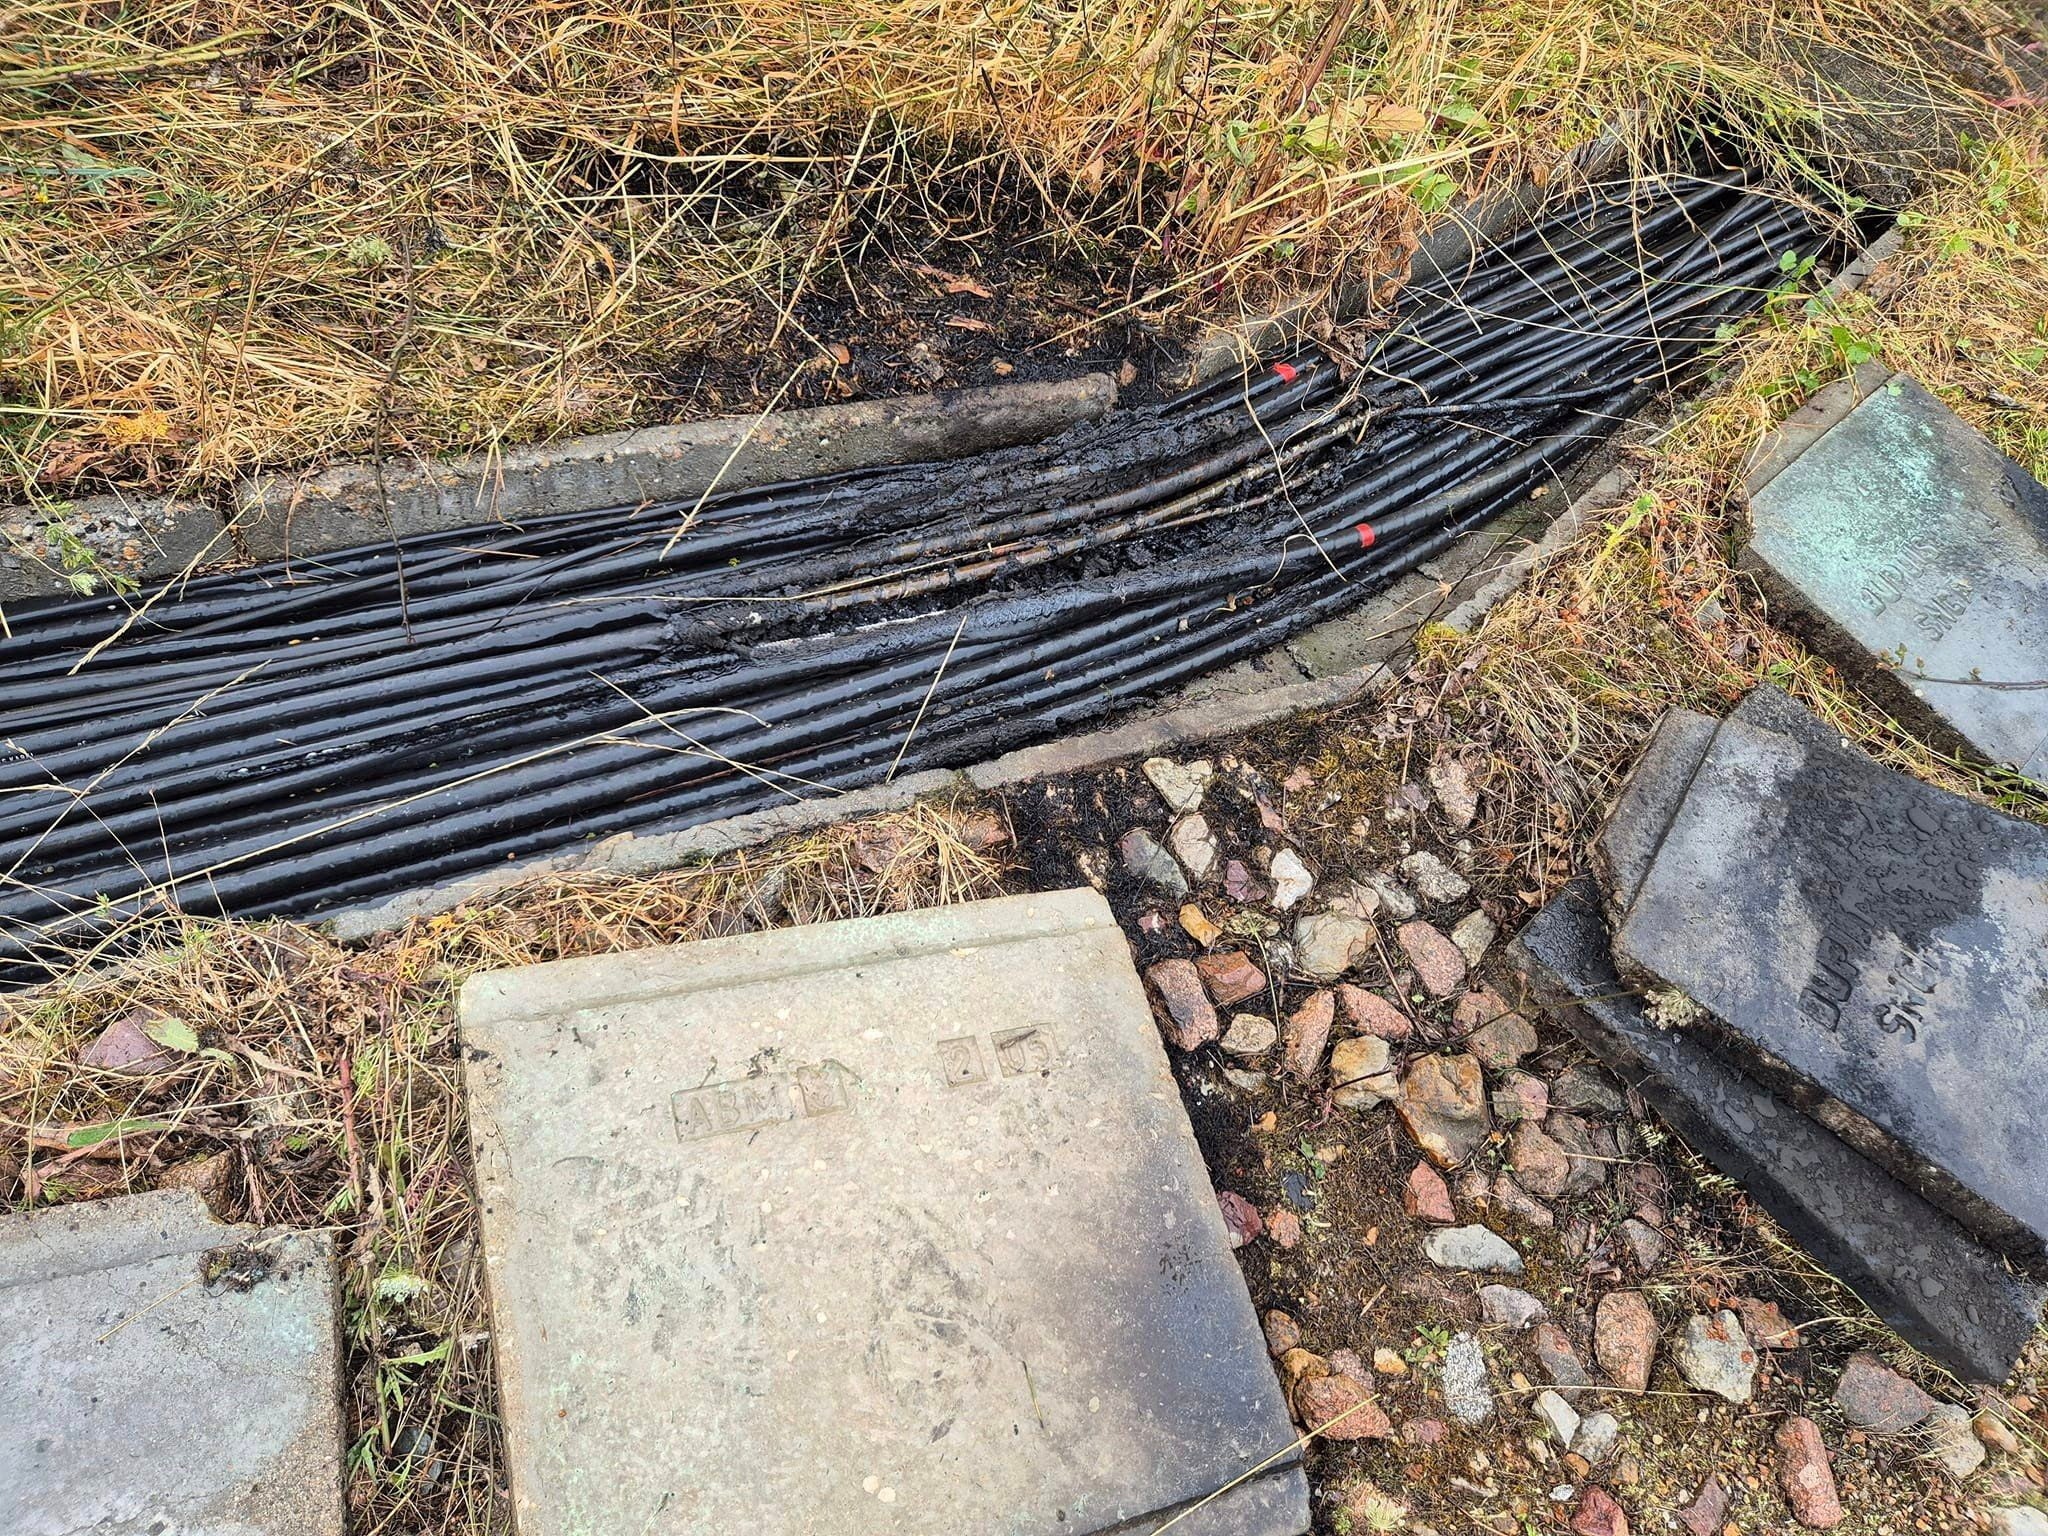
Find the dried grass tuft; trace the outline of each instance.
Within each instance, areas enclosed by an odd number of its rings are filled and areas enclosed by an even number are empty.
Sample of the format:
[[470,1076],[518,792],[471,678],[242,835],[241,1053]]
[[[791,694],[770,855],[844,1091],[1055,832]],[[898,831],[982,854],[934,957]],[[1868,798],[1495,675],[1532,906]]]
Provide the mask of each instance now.
[[1332,0],[1301,8],[1259,0],[978,0],[562,4],[183,0],[113,9],[89,0],[20,0],[0,20],[0,488],[57,497],[107,481],[185,490],[217,487],[238,470],[382,448],[423,452],[595,429],[686,411],[678,375],[700,356],[735,357],[758,397],[829,354],[834,339],[805,330],[806,299],[861,305],[920,261],[970,271],[999,247],[1043,266],[1073,256],[1108,286],[1063,294],[1041,328],[1048,344],[1086,335],[1101,315],[1231,317],[1279,284],[1313,289],[1350,263],[1372,272],[1398,259],[1420,219],[1522,172],[1548,179],[1595,136],[1619,132],[1638,161],[1709,125],[1811,187],[1975,103],[1942,66],[2006,23],[1990,0],[1927,19],[1884,0],[1494,0]]

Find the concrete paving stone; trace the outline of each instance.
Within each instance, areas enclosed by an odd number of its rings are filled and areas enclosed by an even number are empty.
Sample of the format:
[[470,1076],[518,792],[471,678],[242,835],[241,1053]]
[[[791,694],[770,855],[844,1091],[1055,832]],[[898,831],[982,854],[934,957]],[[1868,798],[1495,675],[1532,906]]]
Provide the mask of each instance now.
[[1307,1495],[1285,1404],[1126,944],[1103,898],[1084,889],[807,927],[481,975],[467,984],[460,1007],[512,1489],[521,1536],[658,1528],[667,1533],[1123,1533],[1180,1512],[1188,1536],[1294,1536],[1308,1527]]
[[1622,975],[1672,986],[1706,1010],[1702,1023],[1721,1049],[1991,1243],[2024,1262],[2048,1256],[2048,1141],[2042,1140],[2036,1083],[2048,1080],[2048,1038],[2036,1027],[2048,989],[2048,831],[1842,751],[1728,720],[1717,731],[1613,940]]
[[340,1536],[344,1529],[335,1278],[330,1240],[322,1234],[218,1224],[195,1191],[175,1189],[0,1218],[0,1377],[8,1382],[8,1410],[0,1424],[0,1530],[11,1536],[73,1536],[90,1531],[119,1536]]
[[1689,1031],[1660,1028],[1618,978],[1608,952],[1608,935],[1593,882],[1582,879],[1552,900],[1511,945],[1511,955],[1540,998],[1625,1080],[1633,1085],[1687,1143],[1735,1180],[1824,1267],[1851,1287],[1907,1341],[1970,1380],[2003,1383],[2033,1333],[2047,1288],[2020,1279],[1954,1222],[1815,1121],[1736,1071]]
[[1752,533],[1742,559],[1778,601],[1805,617],[1832,660],[1873,680],[1896,708],[2035,779],[2048,779],[2048,714],[2038,686],[2048,675],[2048,490],[1909,377],[1896,374],[1820,433],[1751,496]]

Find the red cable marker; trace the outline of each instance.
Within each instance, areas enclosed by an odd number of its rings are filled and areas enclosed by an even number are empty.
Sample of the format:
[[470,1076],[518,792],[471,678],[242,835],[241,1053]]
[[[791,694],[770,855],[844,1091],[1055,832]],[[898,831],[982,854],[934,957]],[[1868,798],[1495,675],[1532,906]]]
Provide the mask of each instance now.
[[1369,523],[1361,523],[1355,526],[1361,547],[1366,548],[1372,547],[1376,540],[1376,534]]
[[1284,382],[1292,382],[1298,377],[1298,370],[1291,364],[1282,362],[1272,365],[1272,371]]

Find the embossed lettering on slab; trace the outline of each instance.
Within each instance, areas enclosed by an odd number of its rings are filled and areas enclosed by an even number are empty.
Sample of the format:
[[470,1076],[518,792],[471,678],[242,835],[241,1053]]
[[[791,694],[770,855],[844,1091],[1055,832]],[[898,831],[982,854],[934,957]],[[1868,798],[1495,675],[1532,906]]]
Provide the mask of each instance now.
[[842,1112],[853,1107],[849,1085],[854,1075],[839,1062],[831,1061],[677,1092],[671,1100],[678,1137],[688,1141],[755,1129],[792,1120]]

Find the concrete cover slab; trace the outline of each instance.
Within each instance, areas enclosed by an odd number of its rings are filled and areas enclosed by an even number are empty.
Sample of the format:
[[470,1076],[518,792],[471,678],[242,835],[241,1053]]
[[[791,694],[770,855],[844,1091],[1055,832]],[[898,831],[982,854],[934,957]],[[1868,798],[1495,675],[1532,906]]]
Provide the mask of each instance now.
[[0,1425],[0,1528],[13,1536],[71,1536],[88,1530],[114,1536],[339,1536],[344,1529],[335,1291],[331,1245],[324,1235],[217,1224],[193,1191],[165,1191],[0,1218],[0,1373],[10,1385],[8,1411]]
[[1717,730],[1615,935],[1614,956],[1624,975],[1674,986],[1706,1009],[1715,1039],[1745,1065],[1990,1242],[2024,1261],[2039,1261],[2048,1235],[2048,1142],[2043,1141],[2034,1088],[2048,1072],[2048,832],[1880,767],[1856,754],[1730,720]]
[[[1660,720],[1589,848],[1590,861],[1611,921],[1618,922],[1632,901],[1721,723],[1712,717],[1673,707]],[[1845,750],[1840,739],[1793,698],[1771,685],[1752,687],[1727,718],[1801,739],[1823,750]]]
[[1306,1489],[1277,1382],[1127,946],[1099,894],[1073,890],[484,974],[464,988],[462,1023],[513,1492],[521,1536],[595,1533],[1138,1533],[1186,1510],[1175,1536],[1291,1536],[1308,1528]]
[[1628,1082],[1635,1086],[1691,1147],[1736,1181],[1813,1257],[1850,1287],[1911,1344],[1970,1380],[1998,1384],[2007,1380],[2038,1324],[2045,1289],[2019,1279],[1950,1219],[1796,1108],[1731,1067],[1690,1032],[1658,1027],[1614,972],[1597,891],[1582,880],[1555,897],[1517,938],[1510,952],[1537,994]]
[[1990,761],[2013,764],[2030,777],[2048,780],[2048,597],[2048,491],[1914,381],[1896,375],[1817,437],[1751,497],[1752,536],[1744,558],[1775,596],[1807,616],[1836,661],[1884,681],[1883,691],[1907,714],[1927,717]]

